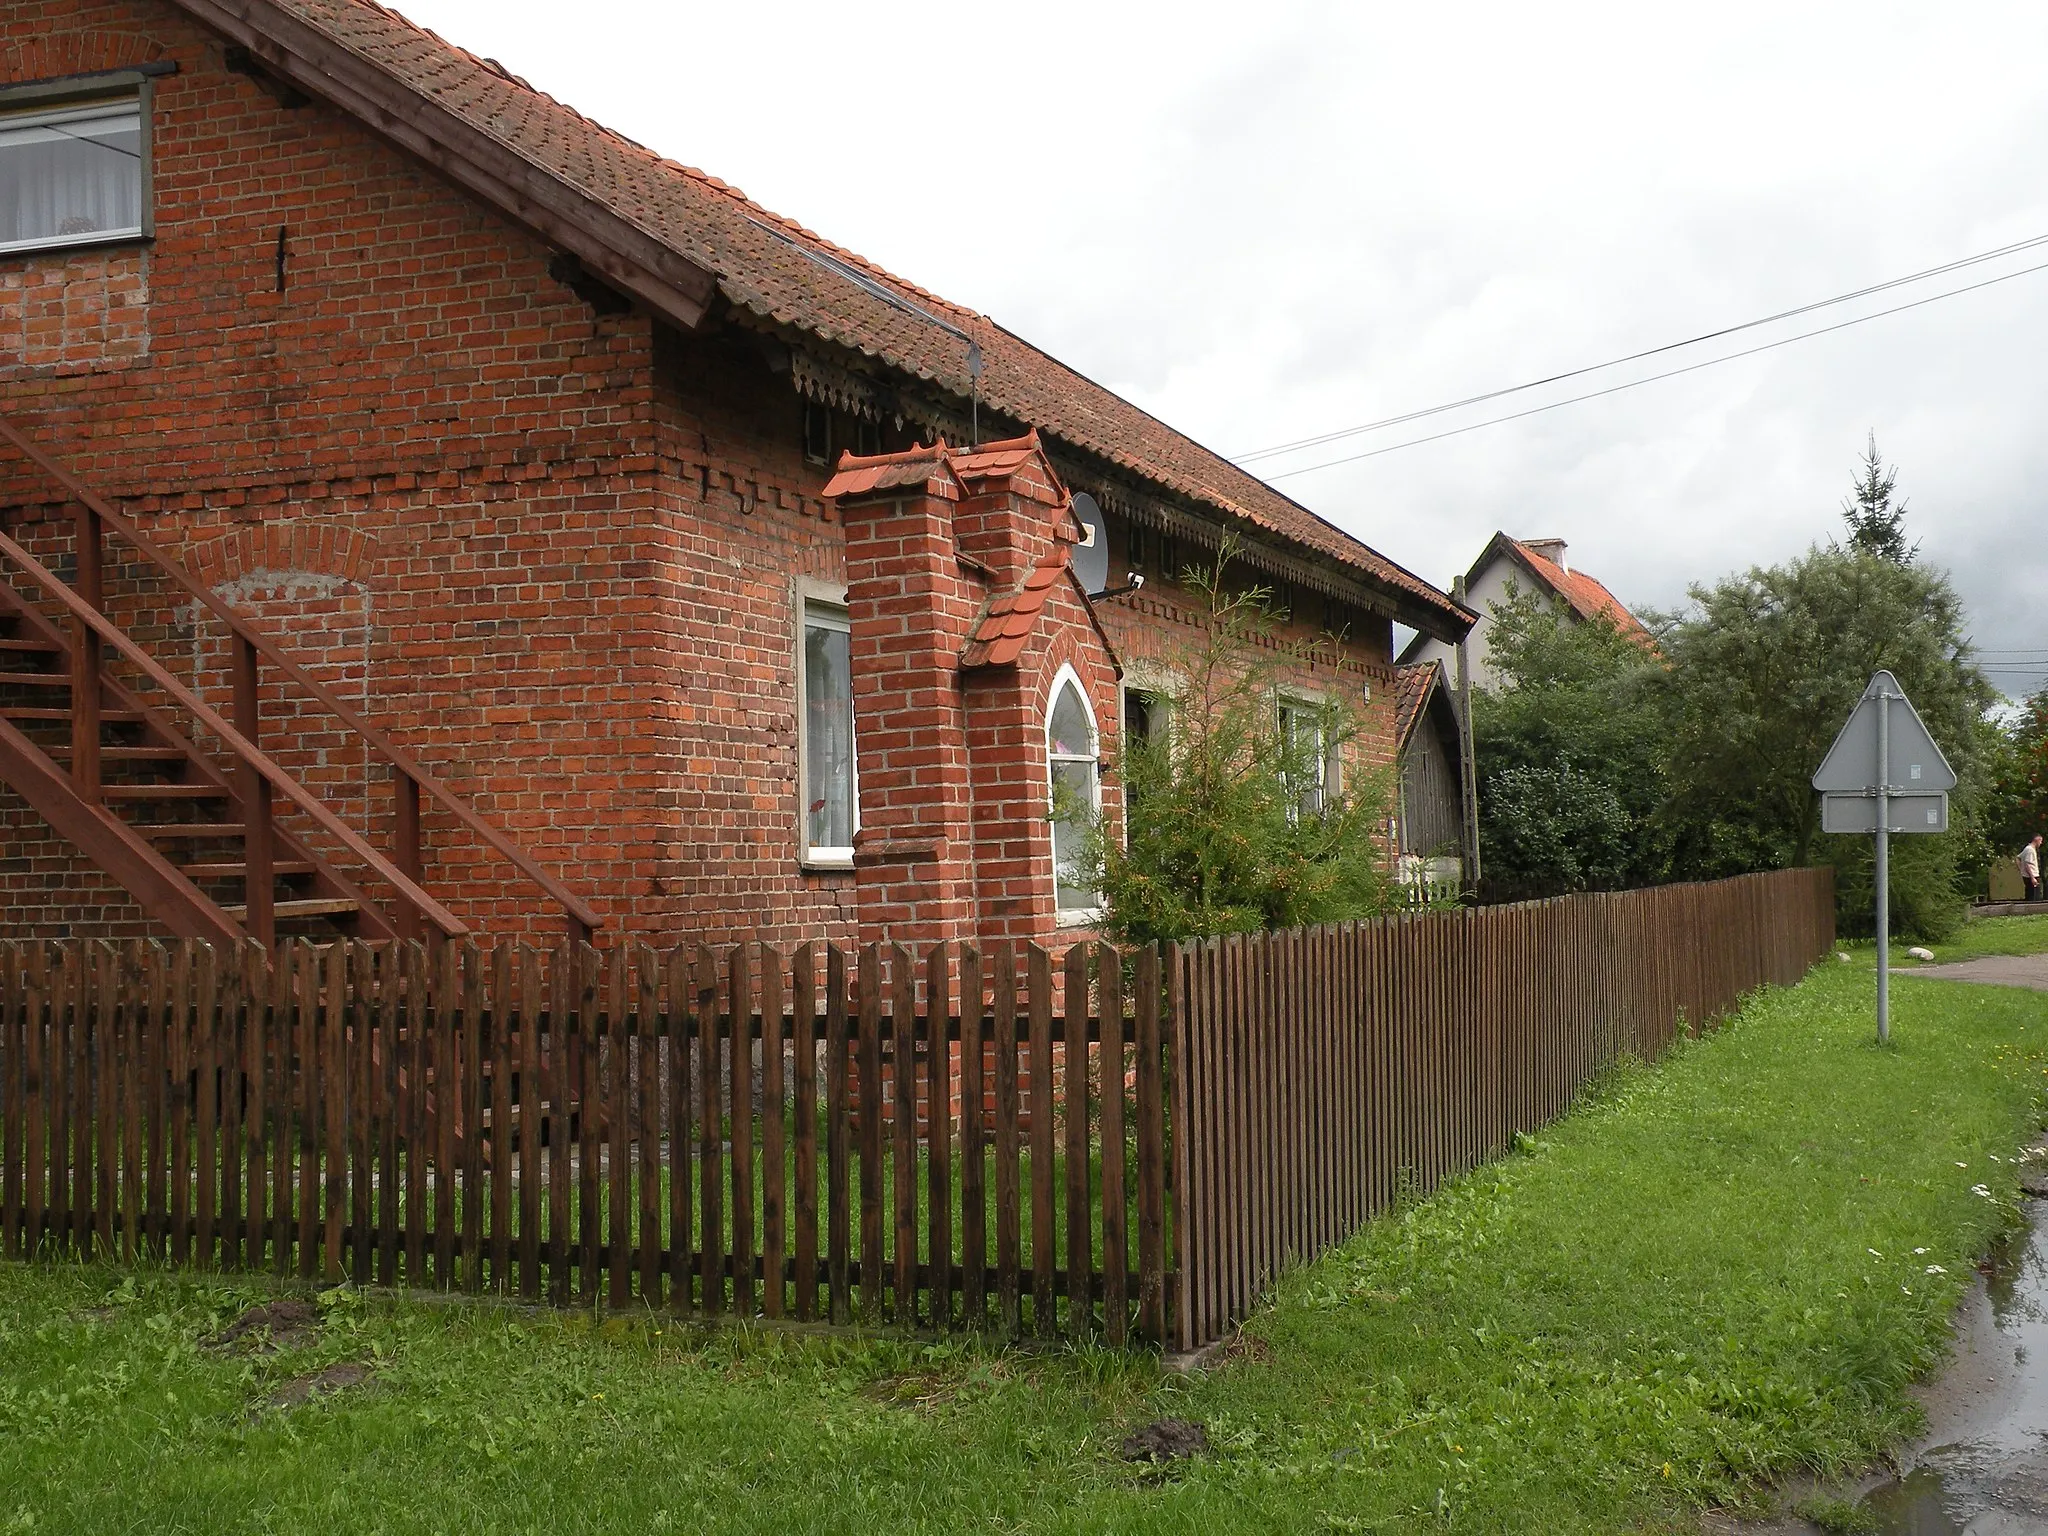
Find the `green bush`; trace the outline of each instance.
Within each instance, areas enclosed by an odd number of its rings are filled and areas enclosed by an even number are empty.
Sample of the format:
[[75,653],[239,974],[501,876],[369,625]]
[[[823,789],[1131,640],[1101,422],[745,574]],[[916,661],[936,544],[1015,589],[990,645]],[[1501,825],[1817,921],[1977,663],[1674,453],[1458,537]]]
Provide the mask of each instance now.
[[[1968,902],[1961,892],[1960,858],[1966,843],[1959,835],[1941,836],[1896,836],[1890,839],[1890,926],[1893,937],[1933,944],[1946,941],[1959,931],[1967,917]],[[1875,932],[1874,844],[1870,837],[1822,837],[1819,853],[1835,869],[1839,931],[1846,937],[1871,938]]]
[[1120,843],[1097,828],[1082,853],[1078,875],[1104,899],[1103,929],[1120,942],[1170,941],[1380,915],[1394,904],[1385,837],[1390,787],[1385,775],[1356,772],[1329,777],[1324,769],[1358,733],[1356,715],[1338,699],[1307,707],[1290,701],[1292,721],[1283,723],[1279,707],[1287,678],[1332,645],[1329,637],[1297,641],[1284,633],[1287,616],[1264,587],[1231,585],[1228,546],[1211,569],[1191,569],[1182,578],[1209,614],[1199,640],[1165,661],[1177,680],[1164,731],[1145,741],[1124,743],[1120,766],[1126,806],[1126,838]]

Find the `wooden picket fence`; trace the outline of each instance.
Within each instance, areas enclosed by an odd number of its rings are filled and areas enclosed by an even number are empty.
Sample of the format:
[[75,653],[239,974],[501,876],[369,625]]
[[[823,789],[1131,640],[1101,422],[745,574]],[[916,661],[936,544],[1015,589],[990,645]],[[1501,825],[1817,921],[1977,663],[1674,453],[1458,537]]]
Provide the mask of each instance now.
[[1034,945],[673,947],[337,945],[0,943],[0,1246],[8,1256],[102,1256],[688,1313],[1198,1346],[1224,1334],[1279,1271],[1336,1243],[1406,1189],[1427,1189],[1564,1111],[1581,1085],[1623,1052],[1652,1057],[1759,985],[1792,980],[1833,942],[1828,872],[1798,871],[1699,885],[1434,914],[1161,949],[1075,944],[1058,956]]
[[1566,1111],[1585,1084],[1624,1055],[1656,1060],[1682,1030],[1708,1027],[1758,986],[1793,983],[1834,946],[1833,872],[1819,868],[1300,930],[1179,947],[1171,958],[1173,1185],[1180,1261],[1174,1277],[1173,1338],[1185,1350],[1222,1335],[1282,1269],[1332,1247],[1405,1192],[1419,1193],[1506,1150],[1518,1132],[1533,1131]]
[[544,1299],[829,1322],[1163,1339],[1166,1235],[1161,992],[1156,951],[1124,959],[1105,945],[1074,944],[1059,964],[1040,946],[799,948],[792,957],[765,946],[611,949],[339,944],[240,948],[72,943],[0,945],[0,1068],[5,1104],[0,1235],[9,1254],[55,1250]]

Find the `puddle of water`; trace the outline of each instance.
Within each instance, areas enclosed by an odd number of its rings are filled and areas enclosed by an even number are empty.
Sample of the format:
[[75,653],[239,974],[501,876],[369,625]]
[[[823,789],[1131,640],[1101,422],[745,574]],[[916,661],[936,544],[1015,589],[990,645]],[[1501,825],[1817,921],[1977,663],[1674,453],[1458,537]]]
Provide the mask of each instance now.
[[2048,1369],[2048,1252],[2048,1202],[2028,1203],[2028,1226],[1993,1254],[1983,1286],[1973,1289],[1960,1311],[1955,1359],[1923,1394],[1929,1432],[1907,1457],[1908,1474],[1873,1488],[1861,1502],[1885,1536],[2044,1536],[2048,1531]]

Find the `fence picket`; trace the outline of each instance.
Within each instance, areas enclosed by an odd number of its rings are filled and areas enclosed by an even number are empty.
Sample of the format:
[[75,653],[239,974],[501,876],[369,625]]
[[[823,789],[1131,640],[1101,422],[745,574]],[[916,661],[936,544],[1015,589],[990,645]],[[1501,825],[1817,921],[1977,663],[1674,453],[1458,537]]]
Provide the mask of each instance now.
[[778,951],[764,944],[760,950],[760,1006],[762,1022],[760,1086],[762,1247],[761,1252],[762,1313],[766,1318],[779,1319],[785,1315],[786,1282],[787,1106],[785,1075],[786,1036],[783,961]]
[[622,944],[611,951],[607,973],[600,1069],[606,1138],[606,1261],[609,1305],[616,1309],[626,1307],[632,1299],[631,1230],[632,1213],[630,1152],[633,1136],[628,1024],[632,992],[631,955]]
[[817,1067],[819,1043],[816,950],[812,943],[799,945],[792,960],[791,979],[793,1089],[791,1106],[794,1148],[795,1243],[794,1308],[797,1320],[807,1322],[816,1320],[819,1271],[819,1227],[817,1118],[819,1089]]
[[694,1207],[691,1173],[692,994],[687,950],[679,946],[670,954],[664,977],[664,1003],[668,1112],[669,1213],[668,1272],[669,1305],[673,1311],[686,1312],[691,1308],[695,1272]]
[[963,1326],[972,1332],[986,1326],[987,1287],[986,1176],[986,1124],[983,1098],[988,1089],[985,1068],[983,958],[979,945],[967,944],[960,951],[960,1224],[962,1263],[961,1312]]
[[1031,1216],[1031,1261],[1034,1334],[1050,1338],[1056,1331],[1056,1249],[1054,1180],[1055,1146],[1055,1086],[1053,1055],[1053,993],[1051,955],[1035,942],[1026,946],[1029,1030],[1029,1085]]
[[934,1328],[948,1328],[952,1321],[952,1208],[951,995],[951,948],[943,943],[933,946],[926,956],[926,1180],[928,1219],[928,1320]]
[[734,945],[728,957],[730,1034],[728,1039],[729,1117],[727,1136],[731,1152],[731,1264],[734,1312],[742,1318],[751,1318],[755,1311],[754,1235],[753,1078],[752,1022],[754,1011],[749,947],[745,943]]
[[841,945],[831,944],[826,947],[826,1062],[828,1314],[831,1323],[843,1325],[851,1320],[851,1218],[849,1187],[851,1147],[851,1123],[848,1081],[849,1052],[847,955]]
[[1021,1334],[1021,1205],[1018,987],[1014,944],[1004,940],[995,946],[991,959],[992,983],[992,1027],[995,1052],[996,1282],[997,1327],[1008,1338]]

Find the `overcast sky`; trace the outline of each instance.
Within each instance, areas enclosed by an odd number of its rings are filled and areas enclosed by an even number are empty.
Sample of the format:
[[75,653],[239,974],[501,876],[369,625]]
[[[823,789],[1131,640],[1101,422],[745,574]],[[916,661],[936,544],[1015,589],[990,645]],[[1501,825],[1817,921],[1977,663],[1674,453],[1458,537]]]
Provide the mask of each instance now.
[[[2037,4],[1406,5],[1049,3],[1032,6],[652,3],[628,0],[400,0],[405,13],[659,151],[707,171],[913,281],[981,311],[1221,452],[1238,454],[1609,359],[2047,233],[2048,7]],[[2048,667],[2048,271],[1695,374],[1274,483],[1421,575],[1446,586],[1494,530],[1568,539],[1571,558],[1632,605],[1677,606],[1688,583],[1787,557],[1832,534],[1867,431],[1896,466],[1924,557],[1953,570],[1989,663],[2042,662],[1993,675],[2010,692],[2037,687]],[[2047,261],[2048,247],[1674,357],[1257,465],[1270,476],[1599,387]]]

